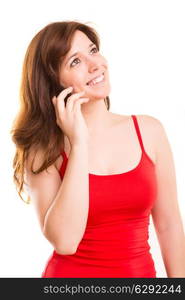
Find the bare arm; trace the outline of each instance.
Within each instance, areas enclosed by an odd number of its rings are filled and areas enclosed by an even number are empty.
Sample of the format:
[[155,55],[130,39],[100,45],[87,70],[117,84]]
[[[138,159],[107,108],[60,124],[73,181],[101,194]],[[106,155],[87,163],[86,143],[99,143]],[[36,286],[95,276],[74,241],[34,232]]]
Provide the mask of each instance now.
[[[52,99],[55,107],[57,125],[65,132],[69,139],[71,144],[71,151],[64,177],[62,183],[57,169],[53,165],[48,168],[48,172],[45,170],[39,174],[35,175],[30,172],[29,161],[27,168],[27,180],[30,190],[29,194],[35,204],[42,230],[47,239],[52,243],[56,251],[61,254],[73,254],[76,250],[83,236],[85,229],[88,215],[89,201],[88,150],[88,130],[81,112],[81,104],[88,101],[88,98],[82,98],[84,92],[76,93],[69,97],[65,107],[64,100],[65,96],[71,91],[71,87],[62,91],[59,96]],[[42,159],[42,154],[40,150],[40,155],[36,161],[39,166]]]
[[159,121],[155,120],[151,120],[151,121],[155,127],[156,137],[155,135],[156,153],[156,170],[158,190],[158,195],[154,206],[152,211],[152,215],[153,221],[157,235],[160,246],[163,259],[166,271],[168,277],[185,277],[185,238],[183,225],[179,209],[177,197],[177,192],[175,170],[172,153],[170,147],[166,134],[163,127]]
[[73,254],[78,246],[79,243],[83,236],[85,229],[87,220],[89,204],[89,190],[88,167],[88,154],[87,147],[84,143],[80,145],[74,145],[71,150],[66,170],[62,182],[61,181],[58,171],[54,166],[49,167],[47,172],[45,170],[39,174],[35,175],[30,172],[27,172],[27,181],[29,185],[29,193],[37,211],[42,231],[45,236],[52,244],[57,252],[61,254]]
[[68,163],[63,180],[62,184],[53,202],[47,212],[44,222],[44,229],[45,236],[49,239],[57,242],[57,248],[58,252],[75,252],[83,236],[86,226],[88,214],[89,204],[89,189],[88,166],[88,153],[86,145],[80,145],[76,146],[73,146],[69,157]]

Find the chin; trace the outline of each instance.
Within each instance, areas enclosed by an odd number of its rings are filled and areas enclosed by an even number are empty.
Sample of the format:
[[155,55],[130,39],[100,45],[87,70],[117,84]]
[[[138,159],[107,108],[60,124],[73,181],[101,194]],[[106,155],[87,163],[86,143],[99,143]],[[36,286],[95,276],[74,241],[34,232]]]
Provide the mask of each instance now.
[[91,93],[87,94],[87,98],[88,97],[92,99],[103,99],[107,97],[109,95],[106,93],[94,93],[90,94]]
[[110,91],[110,87],[109,89],[97,91],[93,93],[87,93],[87,97],[93,98],[96,99],[103,99],[109,96]]

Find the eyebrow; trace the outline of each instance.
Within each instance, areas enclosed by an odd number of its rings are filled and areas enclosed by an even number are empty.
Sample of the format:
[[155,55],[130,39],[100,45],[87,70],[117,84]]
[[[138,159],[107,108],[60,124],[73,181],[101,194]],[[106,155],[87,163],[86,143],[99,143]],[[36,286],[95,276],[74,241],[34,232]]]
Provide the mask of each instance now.
[[[67,65],[67,63],[70,59],[78,54],[78,52],[77,52],[72,55],[67,59],[66,63]],[[89,45],[89,48],[93,46],[94,45],[96,44],[92,43]]]

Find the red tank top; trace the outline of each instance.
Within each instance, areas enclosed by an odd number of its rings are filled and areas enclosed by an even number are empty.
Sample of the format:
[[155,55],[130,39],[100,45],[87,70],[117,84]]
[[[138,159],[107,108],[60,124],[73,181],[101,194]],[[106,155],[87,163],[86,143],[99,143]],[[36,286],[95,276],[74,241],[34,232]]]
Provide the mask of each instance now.
[[[108,277],[113,278],[127,278],[156,277],[156,272],[148,241],[149,236],[148,230],[150,215],[156,196],[157,189],[155,171],[155,165],[145,151],[142,140],[136,116],[132,116],[142,152],[140,160],[138,164],[134,169],[120,174],[104,175],[97,175],[89,173],[89,210],[87,223],[85,232],[75,254],[69,255],[60,255],[54,250],[48,261],[44,271],[41,277],[86,278],[104,278]],[[66,153],[62,151],[63,161],[60,171],[61,178],[64,175],[67,163]]]

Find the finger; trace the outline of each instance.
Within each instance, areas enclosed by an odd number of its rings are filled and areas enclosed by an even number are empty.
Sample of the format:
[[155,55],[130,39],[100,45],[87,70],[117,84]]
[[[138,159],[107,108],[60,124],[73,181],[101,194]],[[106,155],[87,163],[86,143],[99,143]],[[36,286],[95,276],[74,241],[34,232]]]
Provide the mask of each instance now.
[[73,88],[74,87],[69,87],[61,91],[59,95],[58,94],[58,98],[62,98],[61,97],[64,99],[68,94],[72,92]]
[[52,99],[52,102],[55,107],[56,101],[56,97],[55,95]]
[[73,107],[74,110],[80,110],[81,108],[81,104],[85,103],[89,101],[89,98],[81,98],[77,100],[76,100]]
[[52,101],[54,108],[56,117],[57,119],[58,113],[58,109],[57,111],[56,105],[57,99],[55,95],[52,99]]
[[71,100],[76,99],[83,95],[84,95],[85,91],[80,91],[82,92],[75,93],[70,96],[70,98]]
[[66,108],[70,110],[70,112],[73,108],[75,102],[84,95],[85,91],[81,91],[83,92],[76,93],[70,96],[67,100],[66,104]]
[[73,89],[73,87],[70,87],[64,90],[59,94],[57,98],[56,103],[59,103],[60,101],[60,107],[61,111],[63,111],[65,107],[65,103],[64,99],[65,99],[67,95],[71,93]]

